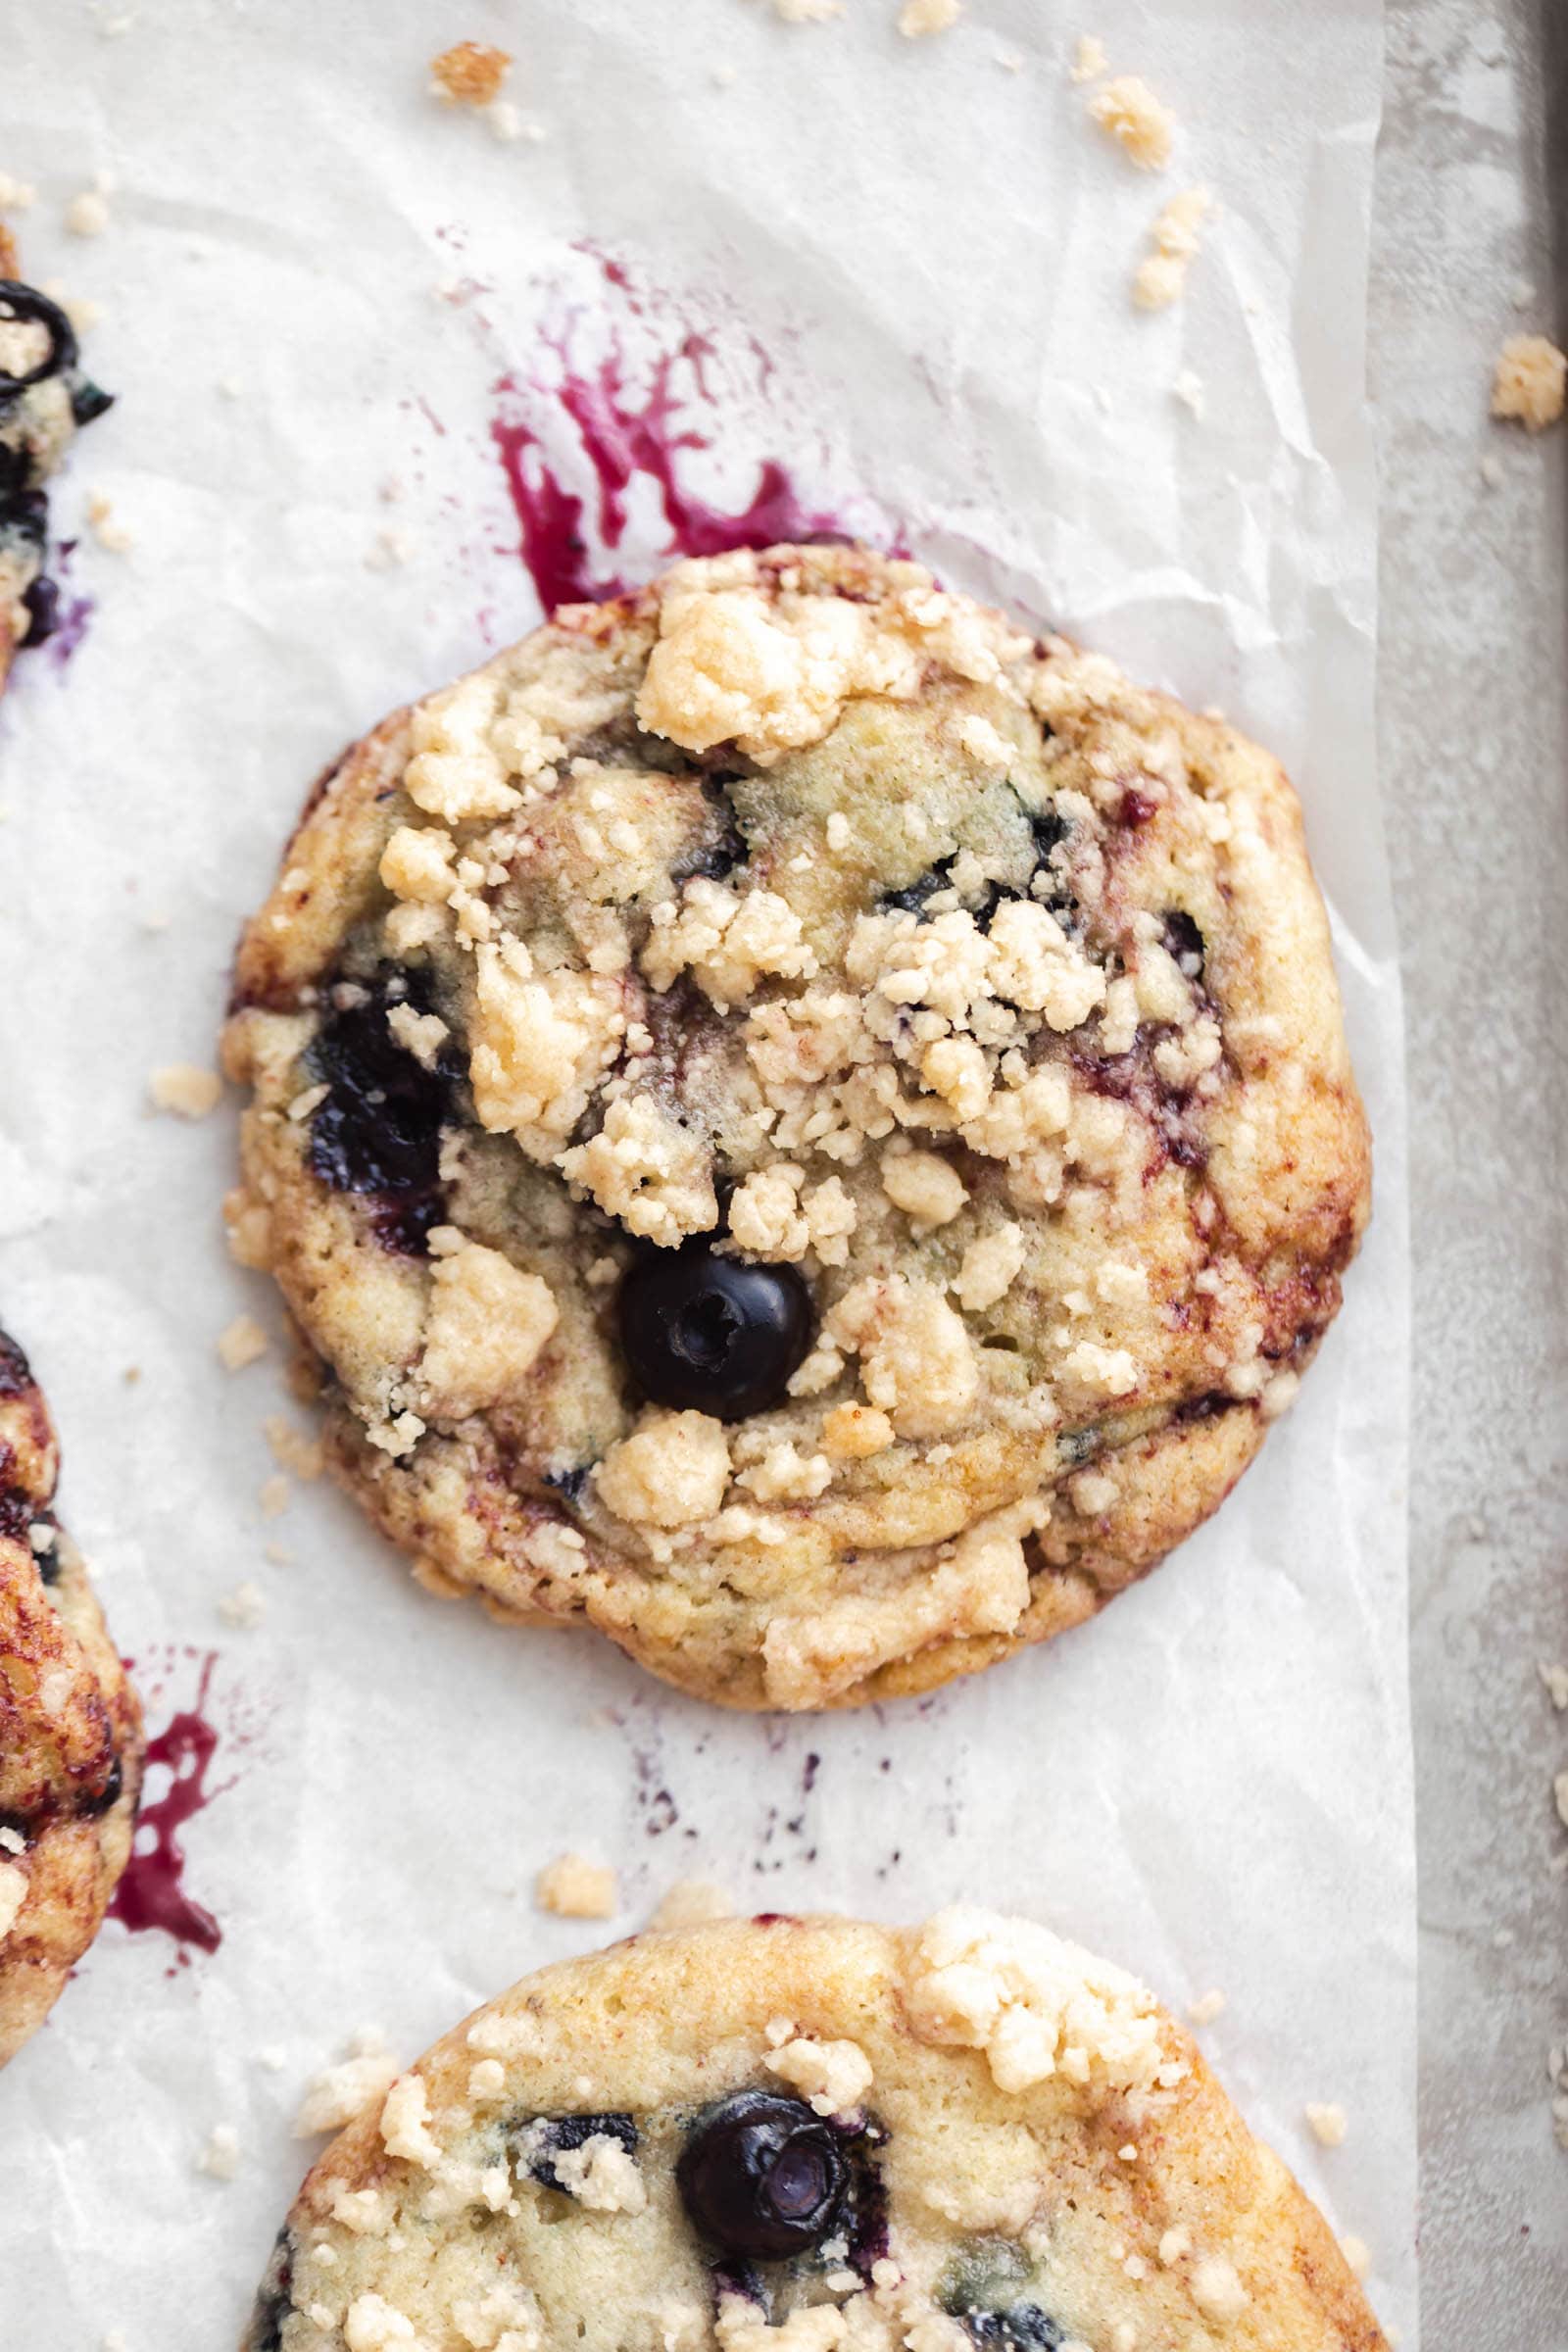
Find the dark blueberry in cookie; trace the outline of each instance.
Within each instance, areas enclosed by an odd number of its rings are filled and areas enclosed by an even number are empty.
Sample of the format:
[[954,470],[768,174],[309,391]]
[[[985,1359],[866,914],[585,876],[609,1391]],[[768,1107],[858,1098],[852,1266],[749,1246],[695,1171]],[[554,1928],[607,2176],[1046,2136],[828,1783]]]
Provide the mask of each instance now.
[[1067,820],[1053,807],[1041,811],[1031,812],[1030,823],[1038,858],[1041,862],[1048,861],[1053,851],[1066,838],[1070,828]]
[[790,1377],[808,1349],[812,1324],[811,1297],[802,1276],[789,1264],[752,1264],[715,1254],[706,1243],[694,1240],[676,1250],[649,1250],[634,1263],[621,1284],[617,1305],[622,1349],[634,1380],[650,1401],[679,1409],[693,1409],[734,1422],[781,1402]]
[[310,1059],[329,1091],[313,1117],[311,1164],[325,1181],[340,1191],[382,1196],[404,1206],[426,1200],[433,1209],[438,1196],[440,1132],[450,1104],[450,1081],[443,1068],[427,1069],[400,1044],[388,1025],[388,1011],[395,1002],[415,1003],[415,992],[404,982],[399,993],[382,975],[374,983],[346,990],[349,1000],[322,1025]]
[[561,2188],[564,2185],[558,2177],[555,2160],[564,2153],[580,2147],[592,2137],[608,2137],[618,2141],[628,2155],[634,2154],[638,2145],[638,2131],[629,2113],[606,2112],[537,2120],[529,2128],[529,2175],[544,2186]]
[[46,494],[38,489],[25,489],[8,498],[0,509],[0,534],[15,534],[41,552],[46,541],[48,521],[48,506]]
[[74,332],[64,310],[37,289],[18,281],[0,279],[0,317],[12,322],[35,321],[44,327],[50,339],[46,354],[25,372],[15,376],[0,368],[0,402],[75,365],[77,348]]
[[1062,2328],[1036,2304],[1022,2301],[1000,2311],[972,2308],[957,2311],[955,2315],[977,2345],[1004,2348],[1004,2352],[1055,2352],[1064,2340]]
[[810,2250],[829,2234],[838,2218],[844,2184],[844,2163],[832,2130],[804,2103],[762,2092],[740,2092],[708,2109],[693,2125],[676,2168],[677,2185],[689,2216],[701,2234],[726,2254],[748,2258],[777,2258]]
[[544,1484],[560,1493],[569,1504],[575,1507],[583,1501],[591,1480],[593,1464],[574,1466],[562,1471],[549,1471],[544,1474]]
[[883,894],[878,902],[879,911],[889,912],[904,911],[924,918],[928,900],[933,896],[952,887],[949,869],[952,860],[947,860],[937,866],[928,869],[907,887]]
[[118,1802],[122,1790],[122,1768],[118,1755],[114,1760],[101,1789],[82,1798],[76,1809],[84,1817],[93,1818],[106,1814]]
[[291,2293],[293,2242],[286,2227],[278,2235],[254,2308],[243,2352],[281,2352],[283,2325],[294,2309]]
[[1163,946],[1187,977],[1196,980],[1201,978],[1204,967],[1206,945],[1200,928],[1192,916],[1184,910],[1173,910],[1165,916],[1162,937]]

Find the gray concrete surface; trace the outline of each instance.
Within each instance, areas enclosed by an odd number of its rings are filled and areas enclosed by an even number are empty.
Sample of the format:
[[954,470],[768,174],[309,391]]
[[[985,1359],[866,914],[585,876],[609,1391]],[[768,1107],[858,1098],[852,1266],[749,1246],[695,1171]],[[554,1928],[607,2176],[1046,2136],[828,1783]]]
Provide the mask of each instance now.
[[[1411,1566],[1422,1919],[1422,2331],[1432,2352],[1563,2352],[1568,2345],[1568,2154],[1553,2141],[1545,2053],[1568,2034],[1568,1834],[1554,1816],[1550,1776],[1568,1765],[1568,1715],[1555,1715],[1536,1676],[1538,1659],[1568,1661],[1568,428],[1535,443],[1484,420],[1490,354],[1519,325],[1568,332],[1568,0],[1392,0],[1373,300],[1373,379],[1384,471],[1380,739],[1408,1003],[1415,1363]],[[1487,450],[1502,461],[1499,486],[1482,477]],[[1516,310],[1519,278],[1538,291]]]

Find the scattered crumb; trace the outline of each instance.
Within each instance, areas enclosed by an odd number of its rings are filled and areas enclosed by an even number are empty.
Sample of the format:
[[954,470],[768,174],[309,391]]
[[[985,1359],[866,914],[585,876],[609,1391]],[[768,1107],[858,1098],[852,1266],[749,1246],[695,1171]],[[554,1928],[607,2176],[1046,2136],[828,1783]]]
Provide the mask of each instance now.
[[1347,2135],[1348,2120],[1344,2108],[1337,2103],[1307,2102],[1303,2109],[1308,2127],[1318,2143],[1328,2149],[1342,2145]]
[[235,2178],[239,2167],[240,2151],[237,2132],[231,2126],[220,2124],[214,2127],[206,2143],[196,2156],[195,2165],[197,2172],[221,2181],[230,2181]]
[[1196,419],[1201,420],[1205,412],[1206,399],[1205,386],[1195,370],[1189,368],[1181,371],[1173,378],[1171,386],[1172,396],[1186,406]]
[[563,1917],[592,1919],[612,1917],[618,1902],[616,1876],[611,1867],[594,1863],[576,1852],[562,1855],[539,1871],[534,1882],[534,1898],[537,1908]]
[[1082,84],[1101,78],[1108,70],[1108,58],[1102,42],[1097,35],[1083,33],[1077,41],[1070,76],[1073,83]]
[[962,0],[905,0],[897,21],[898,31],[906,38],[911,40],[939,33],[951,28],[962,14]]
[[154,1107],[193,1120],[207,1116],[221,1099],[222,1083],[217,1072],[187,1063],[161,1066],[153,1071],[149,1083],[149,1093]]
[[258,2049],[255,2054],[257,2062],[269,2072],[277,2073],[283,2071],[287,2061],[286,2052],[282,2045],[272,2044]]
[[311,1481],[320,1476],[323,1466],[323,1448],[319,1439],[297,1428],[282,1415],[270,1415],[264,1424],[265,1436],[275,1460],[281,1469],[292,1473],[304,1481]]
[[126,553],[134,543],[127,528],[114,517],[112,502],[105,493],[96,492],[89,495],[86,504],[86,514],[89,525],[99,545],[110,553]]
[[91,238],[103,233],[110,223],[111,214],[105,193],[96,187],[79,192],[67,206],[64,217],[65,226],[70,233],[82,238]]
[[1495,452],[1487,452],[1481,459],[1479,468],[1481,479],[1487,488],[1494,490],[1502,486],[1505,476],[1502,462]]
[[1192,2023],[1199,2028],[1204,2027],[1215,2021],[1225,2010],[1228,2004],[1226,1994],[1214,1987],[1188,2004],[1187,2014]]
[[1341,2250],[1353,2277],[1359,2281],[1364,2281],[1372,2268],[1371,2252],[1365,2241],[1355,2235],[1347,2235],[1339,2239]]
[[219,1599],[218,1614],[224,1624],[236,1630],[256,1630],[264,1623],[267,1607],[266,1597],[254,1582],[247,1580]]
[[1001,70],[1013,74],[1020,74],[1023,70],[1025,60],[1020,52],[999,47],[993,51],[993,61]]
[[1142,170],[1162,171],[1170,161],[1176,119],[1140,76],[1125,75],[1108,82],[1088,101],[1092,120],[1120,145],[1130,160]]
[[366,567],[374,570],[389,570],[406,564],[410,560],[412,544],[406,532],[392,528],[384,527],[379,530],[371,547],[365,557]]
[[29,209],[36,201],[36,191],[33,186],[0,171],[0,210],[20,211]]
[[102,2352],[128,2352],[127,2340],[122,2331],[117,2328],[111,2328],[102,2339]]
[[668,1888],[648,1923],[653,1929],[679,1929],[729,1918],[734,1915],[734,1906],[720,1888],[710,1883],[693,1879],[676,1881]]
[[1562,417],[1568,393],[1568,356],[1543,335],[1523,335],[1506,338],[1496,361],[1490,413],[1496,418],[1521,421],[1532,434],[1545,429]]
[[1533,307],[1537,297],[1537,289],[1531,280],[1521,275],[1514,278],[1509,289],[1509,302],[1514,309],[1521,312]]
[[737,68],[731,63],[719,63],[710,69],[710,80],[715,87],[722,89],[734,87],[738,77]]
[[1555,1709],[1568,1711],[1568,1665],[1540,1662],[1537,1670],[1542,1683]]
[[842,15],[843,0],[772,0],[774,12],[784,24],[795,24],[826,23]]
[[270,1542],[264,1546],[263,1555],[268,1564],[286,1567],[294,1563],[295,1553],[287,1546],[275,1542]]
[[217,379],[217,389],[221,396],[230,401],[239,401],[244,395],[245,387],[240,377],[230,374]]
[[1568,1830],[1568,1769],[1555,1775],[1552,1785],[1557,1815],[1563,1827]]
[[265,1517],[273,1519],[288,1508],[292,1495],[291,1481],[281,1473],[275,1473],[264,1481],[259,1493],[260,1507]]
[[510,54],[498,48],[465,40],[437,56],[429,65],[431,93],[443,104],[484,108],[497,98],[513,61]]
[[1139,266],[1133,280],[1133,300],[1138,307],[1148,310],[1167,308],[1182,298],[1189,267],[1200,249],[1200,231],[1211,201],[1205,188],[1196,186],[1171,199],[1156,218],[1150,232],[1153,249]]
[[260,1358],[270,1348],[269,1335],[256,1318],[248,1314],[241,1314],[232,1320],[220,1335],[217,1344],[218,1353],[225,1369],[231,1373],[237,1372]]

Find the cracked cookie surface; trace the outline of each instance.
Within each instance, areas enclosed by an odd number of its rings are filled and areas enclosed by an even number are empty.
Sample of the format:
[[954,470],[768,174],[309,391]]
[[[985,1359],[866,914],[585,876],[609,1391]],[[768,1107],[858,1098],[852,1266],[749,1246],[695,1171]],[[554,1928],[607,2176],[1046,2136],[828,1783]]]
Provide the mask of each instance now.
[[988,2346],[1042,2352],[1382,2352],[1383,2338],[1326,2225],[1278,2159],[1250,2133],[1188,2037],[1133,1978],[1035,1924],[956,1908],[910,1932],[782,1916],[642,1936],[603,1953],[544,1970],[476,2013],[368,2105],[318,2161],[281,2232],[245,2340],[247,2352],[970,2352]]
[[253,1091],[230,1224],[237,1255],[273,1272],[319,1365],[336,1468],[438,1591],[476,1587],[509,1617],[590,1621],[665,1678],[727,1704],[811,1708],[927,1688],[1082,1621],[1205,1518],[1250,1460],[1332,1319],[1368,1208],[1368,1148],[1296,798],[1276,762],[1222,724],[1129,684],[1108,662],[936,587],[919,565],[840,547],[783,547],[682,564],[633,597],[571,609],[471,676],[386,720],[323,777],[239,954],[225,1061]]
[[21,1349],[0,1331],[0,2066],[8,2061],[41,2023],[96,1934],[130,1850],[143,1761],[140,1706],[104,1624],[81,1555],[53,1515],[59,1449],[45,1403]]

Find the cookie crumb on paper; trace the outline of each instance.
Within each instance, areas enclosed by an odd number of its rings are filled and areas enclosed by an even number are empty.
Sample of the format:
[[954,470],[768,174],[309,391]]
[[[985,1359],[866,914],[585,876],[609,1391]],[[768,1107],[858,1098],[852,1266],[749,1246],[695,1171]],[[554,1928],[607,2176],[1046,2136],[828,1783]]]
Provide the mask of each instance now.
[[1187,2013],[1189,2019],[1195,2027],[1204,2027],[1214,2022],[1227,2008],[1227,1996],[1217,1988],[1213,1988],[1188,2004]]
[[199,1119],[209,1114],[221,1098],[222,1083],[217,1072],[188,1063],[160,1066],[152,1072],[149,1082],[150,1098],[155,1108],[191,1120]]
[[1076,84],[1084,84],[1098,79],[1108,71],[1108,57],[1102,41],[1096,34],[1080,34],[1076,44],[1073,63],[1070,70],[1070,78]]
[[239,2136],[233,2126],[220,2124],[214,2127],[207,2140],[195,2157],[195,2168],[198,2173],[222,2182],[232,2181],[237,2175],[240,2159]]
[[1491,409],[1494,418],[1520,421],[1531,434],[1541,432],[1561,419],[1568,397],[1568,356],[1544,335],[1509,336],[1502,345],[1495,364]]
[[511,54],[496,47],[471,41],[459,42],[430,61],[430,92],[444,105],[462,105],[477,109],[489,106],[498,96],[513,62]]
[[734,1906],[723,1890],[711,1883],[696,1879],[681,1879],[669,1886],[650,1919],[649,1927],[660,1930],[683,1929],[734,1916]]
[[1169,165],[1177,119],[1139,75],[1123,75],[1107,83],[1089,100],[1090,118],[1124,150],[1130,161],[1143,171],[1162,171]]
[[912,40],[933,35],[951,28],[962,15],[962,0],[905,0],[897,21],[898,30],[905,38]]
[[1158,215],[1150,231],[1153,249],[1139,266],[1133,281],[1133,302],[1146,311],[1166,308],[1181,300],[1189,268],[1200,248],[1200,231],[1212,203],[1206,188],[1195,186],[1172,198]]
[[577,1853],[567,1851],[538,1871],[534,1886],[534,1897],[537,1908],[564,1918],[602,1919],[612,1917],[618,1905],[617,1876],[611,1866],[598,1864]]
[[107,552],[120,554],[128,552],[133,544],[132,535],[126,526],[115,517],[112,501],[103,492],[93,492],[86,501],[86,514],[89,525],[98,544]]
[[102,234],[110,224],[111,214],[105,191],[97,186],[79,192],[67,206],[64,215],[64,224],[70,233],[80,238],[91,238]]
[[1337,2103],[1309,2102],[1305,2104],[1303,2112],[1309,2129],[1315,2140],[1324,2148],[1334,2148],[1343,2144],[1347,2136],[1348,2121],[1345,2109]]
[[265,1621],[267,1606],[265,1595],[254,1582],[247,1580],[220,1599],[217,1612],[223,1623],[234,1630],[248,1631],[257,1630]]
[[232,1373],[240,1371],[263,1356],[270,1347],[269,1335],[256,1318],[248,1314],[241,1314],[233,1319],[220,1336],[216,1347],[223,1368]]
[[1538,1675],[1554,1708],[1568,1711],[1568,1665],[1544,1662],[1538,1663]]

